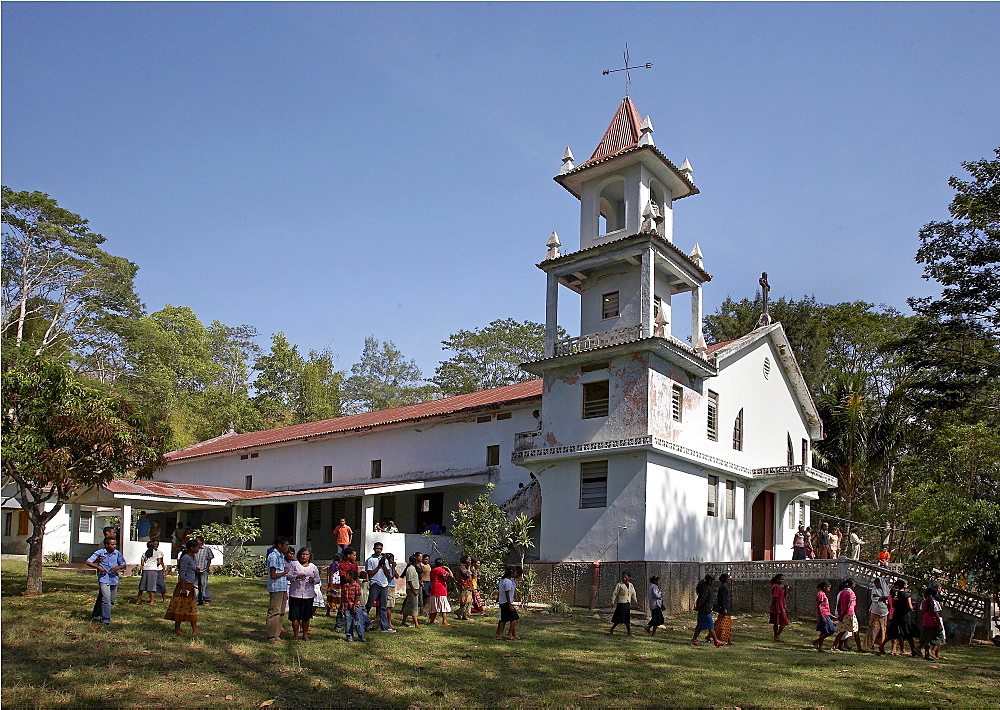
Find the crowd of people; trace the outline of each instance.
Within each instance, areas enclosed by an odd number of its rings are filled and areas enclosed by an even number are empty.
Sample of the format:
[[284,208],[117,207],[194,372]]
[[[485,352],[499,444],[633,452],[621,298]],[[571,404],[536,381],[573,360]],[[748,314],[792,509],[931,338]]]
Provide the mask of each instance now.
[[[334,630],[348,641],[365,641],[369,630],[376,627],[384,633],[396,633],[393,616],[400,579],[404,596],[399,627],[421,629],[420,618],[449,627],[448,614],[464,621],[486,610],[480,590],[481,563],[467,554],[461,558],[456,576],[442,559],[419,553],[411,555],[403,569],[378,541],[369,557],[359,566],[357,550],[347,543],[324,570],[317,567],[307,546],[296,551],[285,537],[277,537],[266,555],[266,574],[269,603],[264,625],[268,643],[280,643],[286,615],[291,623],[291,640],[310,641],[310,624],[318,609],[334,618]],[[911,655],[936,661],[946,638],[938,583],[931,583],[916,601],[906,580],[878,577],[872,582],[866,635],[862,641],[855,580],[843,580],[831,606],[831,583],[824,579],[816,585],[815,609],[818,637],[811,642],[816,651],[825,652],[825,641],[833,636],[832,652],[868,649],[879,655]],[[202,634],[198,626],[198,606],[210,605],[209,574],[214,554],[200,536],[184,540],[178,559],[176,584],[164,617],[174,622],[174,633],[184,635],[182,624],[189,623],[191,635]],[[702,631],[713,646],[732,645],[731,575],[722,574],[717,583],[711,574],[700,580],[695,588],[697,621],[690,644],[698,647]],[[98,593],[92,613],[93,622],[109,626],[121,574],[127,568],[114,528],[105,528],[103,545],[85,563],[98,571]],[[158,540],[151,539],[139,563],[141,576],[135,604],[166,602],[165,566]],[[500,609],[496,639],[520,640],[517,630],[518,614],[513,600],[522,568],[510,566],[497,586],[497,599]],[[612,593],[611,635],[619,625],[632,636],[632,610],[639,603],[630,572],[623,572]],[[789,624],[786,577],[779,573],[772,578],[769,617],[774,642],[783,642],[782,633]],[[660,577],[650,577],[646,597],[650,618],[644,629],[651,638],[664,623]],[[449,582],[458,588],[458,613],[449,601]]]

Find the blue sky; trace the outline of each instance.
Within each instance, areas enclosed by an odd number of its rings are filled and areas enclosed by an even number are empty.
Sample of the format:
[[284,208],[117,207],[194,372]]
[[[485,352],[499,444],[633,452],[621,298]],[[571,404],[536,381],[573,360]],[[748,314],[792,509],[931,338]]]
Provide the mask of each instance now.
[[[814,295],[821,302],[865,300],[905,309],[905,298],[932,292],[913,260],[920,225],[947,217],[948,177],[962,172],[960,162],[988,156],[1000,143],[1000,7],[995,3],[568,3],[498,4],[416,3],[2,3],[2,180],[13,189],[46,191],[107,237],[106,248],[139,264],[137,289],[150,312],[168,303],[190,306],[204,322],[255,325],[264,344],[280,329],[303,350],[332,346],[343,369],[357,360],[366,334],[393,341],[429,375],[445,354],[439,342],[460,328],[480,327],[497,318],[544,320],[544,277],[538,269],[550,231],[557,230],[569,251],[578,245],[578,202],[552,180],[567,144],[582,161],[594,150],[625,92],[621,75],[602,76],[601,69],[620,67],[626,41],[634,63],[652,62],[653,69],[633,72],[631,95],[641,114],[652,118],[657,145],[676,164],[689,157],[701,194],[675,204],[675,243],[686,251],[699,242],[713,280],[705,289],[707,314],[727,297],[753,297],[761,270],[769,272],[773,296]],[[578,323],[564,295],[561,324],[574,333]]]

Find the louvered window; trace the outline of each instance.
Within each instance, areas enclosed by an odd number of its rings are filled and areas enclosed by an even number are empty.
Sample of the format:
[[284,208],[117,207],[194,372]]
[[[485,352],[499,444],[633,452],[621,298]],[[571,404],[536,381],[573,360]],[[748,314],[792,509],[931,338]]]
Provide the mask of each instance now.
[[78,529],[79,533],[90,534],[93,528],[93,513],[88,511],[81,511],[79,516]]
[[743,409],[741,409],[735,419],[733,433],[733,446],[734,450],[741,451],[743,450]]
[[602,318],[606,319],[619,316],[619,291],[608,293],[603,295],[602,300]]
[[583,399],[582,418],[595,418],[607,416],[609,412],[609,380],[605,380],[583,384]]
[[593,461],[591,462],[581,462],[580,467],[580,508],[601,508],[607,506],[607,483],[608,461]]
[[673,421],[678,422],[682,421],[683,389],[681,386],[674,385],[672,389],[671,412]]
[[486,457],[486,466],[500,466],[500,445],[491,445],[487,446]]
[[381,478],[381,460],[371,460],[371,479],[377,479]]
[[718,441],[718,394],[709,390],[708,397],[707,420],[707,435],[709,440],[714,441]]
[[709,475],[708,478],[708,491],[707,514],[709,516],[714,517],[718,515],[718,502],[719,480],[717,476]]
[[323,501],[319,500],[308,501],[307,526],[309,530],[320,530],[322,517],[322,505]]
[[735,519],[736,482],[732,480],[726,480],[726,519]]
[[332,483],[333,475],[333,466],[323,466],[323,483],[327,484]]

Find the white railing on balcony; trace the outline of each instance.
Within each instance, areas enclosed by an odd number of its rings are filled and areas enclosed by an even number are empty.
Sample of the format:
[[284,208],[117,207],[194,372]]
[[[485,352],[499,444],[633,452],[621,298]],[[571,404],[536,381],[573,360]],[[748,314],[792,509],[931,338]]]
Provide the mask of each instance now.
[[555,343],[555,356],[572,354],[604,347],[635,341],[642,337],[642,331],[641,324],[628,327],[563,339]]
[[514,446],[514,452],[519,451],[530,450],[536,448],[538,442],[541,437],[541,431],[537,430],[515,433]]
[[753,474],[755,478],[779,477],[785,477],[791,475],[803,475],[811,479],[833,486],[838,484],[836,477],[806,465],[796,465],[788,466],[753,469]]

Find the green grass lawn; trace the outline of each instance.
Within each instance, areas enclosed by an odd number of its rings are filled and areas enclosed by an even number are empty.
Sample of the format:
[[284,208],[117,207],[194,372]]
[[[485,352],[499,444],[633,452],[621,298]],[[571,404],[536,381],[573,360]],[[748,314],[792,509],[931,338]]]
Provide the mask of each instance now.
[[94,577],[46,569],[44,598],[22,599],[26,565],[7,561],[2,564],[2,686],[4,706],[65,706],[256,707],[273,700],[271,706],[433,707],[546,706],[575,707],[766,706],[948,706],[996,707],[1000,701],[1000,649],[988,644],[944,648],[942,662],[849,653],[817,654],[808,644],[816,633],[805,619],[785,630],[786,643],[773,643],[766,617],[737,617],[733,647],[688,646],[694,617],[667,618],[668,630],[651,640],[637,626],[634,638],[607,635],[607,614],[597,620],[584,611],[562,616],[522,612],[521,642],[497,642],[494,638],[496,614],[468,622],[454,621],[452,628],[402,629],[396,634],[369,633],[369,644],[346,644],[325,615],[315,619],[312,641],[267,645],[262,631],[267,599],[262,581],[212,578],[213,606],[201,609],[200,625],[206,634],[195,639],[174,637],[163,605],[132,605],[139,578],[123,579],[111,629],[93,628],[88,616],[97,590]]

